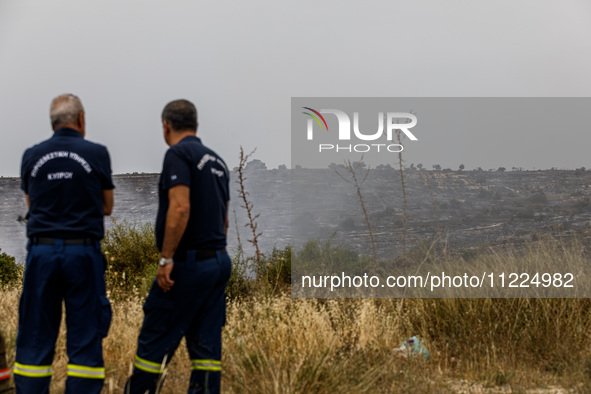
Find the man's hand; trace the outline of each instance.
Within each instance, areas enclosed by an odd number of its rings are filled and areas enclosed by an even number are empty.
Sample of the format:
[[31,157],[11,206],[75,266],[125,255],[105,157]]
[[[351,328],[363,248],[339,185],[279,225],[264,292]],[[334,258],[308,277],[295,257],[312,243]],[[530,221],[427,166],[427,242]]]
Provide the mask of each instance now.
[[169,278],[173,268],[174,261],[163,266],[160,266],[157,273],[157,282],[164,292],[168,292],[175,282]]

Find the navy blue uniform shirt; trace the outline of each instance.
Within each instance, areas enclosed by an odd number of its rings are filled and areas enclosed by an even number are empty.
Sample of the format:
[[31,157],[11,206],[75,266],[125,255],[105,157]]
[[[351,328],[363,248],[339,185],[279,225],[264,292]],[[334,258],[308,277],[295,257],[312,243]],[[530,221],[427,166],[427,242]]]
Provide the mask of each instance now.
[[106,147],[86,140],[78,131],[66,127],[55,131],[51,138],[26,150],[23,156],[21,168],[21,187],[25,193],[29,195],[30,205],[27,233],[28,237],[37,236],[47,236],[59,238],[71,238],[92,237],[102,240],[104,233],[102,190],[114,189],[111,174],[110,159]]
[[168,190],[177,185],[187,185],[190,189],[190,214],[187,227],[177,248],[177,252],[195,249],[220,249],[226,247],[225,223],[227,204],[229,200],[229,172],[223,160],[214,152],[202,144],[200,139],[194,136],[187,136],[175,145],[169,148],[165,156],[159,183],[159,205],[156,223],[156,238],[158,249],[162,249],[167,211],[169,206]]

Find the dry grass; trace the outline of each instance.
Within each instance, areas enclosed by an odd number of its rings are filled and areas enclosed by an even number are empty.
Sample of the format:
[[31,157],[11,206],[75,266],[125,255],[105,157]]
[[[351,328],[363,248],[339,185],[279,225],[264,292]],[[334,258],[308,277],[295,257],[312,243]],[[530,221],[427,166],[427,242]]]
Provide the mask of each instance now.
[[[317,393],[401,392],[422,393],[457,392],[562,392],[591,392],[591,299],[406,299],[403,304],[400,299],[294,299],[286,295],[272,297],[260,295],[234,299],[228,306],[227,322],[223,335],[224,346],[222,388],[227,393]],[[113,303],[114,316],[110,332],[104,343],[106,372],[105,393],[120,392],[130,372],[138,333],[143,317],[141,296],[135,295],[126,299],[118,297]],[[8,341],[9,363],[13,362],[17,322],[19,287],[0,289],[0,325]],[[185,347],[181,345],[169,368],[163,393],[186,392],[190,367]],[[405,358],[392,350],[412,334],[422,337],[431,353],[431,360],[427,362],[417,357]],[[66,364],[64,333],[62,331],[57,346],[52,387],[54,392],[63,392]],[[502,255],[503,263],[517,265],[523,256]],[[580,251],[563,249],[563,258]]]
[[[405,307],[400,310],[400,300],[330,300],[298,299],[282,296],[273,298],[252,298],[231,303],[228,309],[228,320],[224,332],[223,391],[231,393],[266,393],[451,392],[493,392],[508,387],[515,391],[545,388],[557,385],[584,392],[591,388],[589,345],[589,300],[433,300],[413,299],[405,301]],[[138,330],[142,320],[141,299],[115,302],[114,317],[110,333],[104,344],[107,374],[105,393],[120,392],[130,372]],[[189,366],[185,348],[181,346],[169,369],[163,393],[185,392],[188,384]],[[16,329],[18,289],[2,291],[3,328],[9,339],[9,358],[12,363]],[[403,339],[414,334],[425,337],[433,358],[428,362],[415,358],[404,358],[392,351]],[[52,389],[63,393],[66,363],[63,331],[57,345]],[[517,317],[518,312],[526,316],[522,319]]]
[[[224,338],[224,387],[227,392],[286,393],[318,392],[322,393],[393,392],[460,392],[462,379],[471,383],[468,387],[491,391],[508,385],[516,391],[560,385],[584,392],[591,387],[589,330],[591,323],[591,306],[588,300],[466,299],[407,299],[401,309],[401,300],[340,299],[336,300],[295,299],[281,297],[270,299],[255,299],[230,305],[229,319]],[[403,339],[415,334],[425,338],[432,357],[429,363],[417,358],[405,359],[393,352]]]

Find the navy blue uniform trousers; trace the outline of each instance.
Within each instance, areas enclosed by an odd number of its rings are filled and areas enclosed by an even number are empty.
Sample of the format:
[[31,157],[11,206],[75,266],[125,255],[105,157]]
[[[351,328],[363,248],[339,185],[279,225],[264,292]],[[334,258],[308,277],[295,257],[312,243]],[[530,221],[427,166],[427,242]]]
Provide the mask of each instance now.
[[196,261],[192,251],[187,251],[187,261],[174,262],[171,278],[175,282],[171,289],[166,293],[154,282],[144,304],[145,316],[138,340],[138,346],[134,366],[134,372],[127,383],[125,393],[155,393],[161,374],[173,355],[183,337],[185,337],[192,368],[188,393],[218,393],[220,389],[221,367],[221,333],[226,314],[225,290],[231,271],[231,260],[226,252],[217,251],[214,258]]
[[111,319],[110,305],[105,293],[104,262],[99,241],[90,241],[85,245],[65,245],[63,239],[56,239],[54,245],[39,245],[29,244],[23,287],[19,308],[19,329],[17,337],[15,365],[13,371],[17,393],[48,393],[52,371],[52,362],[62,314],[62,301],[65,300],[67,335],[67,352],[69,359],[66,386],[66,393],[99,393],[102,388],[105,375],[102,352],[102,340],[107,334]]

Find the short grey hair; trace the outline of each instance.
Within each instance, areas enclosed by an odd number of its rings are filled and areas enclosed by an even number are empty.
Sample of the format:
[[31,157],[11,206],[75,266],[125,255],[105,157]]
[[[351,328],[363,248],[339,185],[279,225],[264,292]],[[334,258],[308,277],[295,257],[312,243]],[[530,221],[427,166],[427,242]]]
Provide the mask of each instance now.
[[80,99],[76,96],[72,94],[62,94],[52,100],[50,107],[50,116],[52,128],[55,130],[62,126],[70,124],[71,125],[76,124],[80,113],[84,113],[84,109]]

